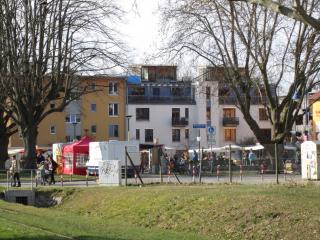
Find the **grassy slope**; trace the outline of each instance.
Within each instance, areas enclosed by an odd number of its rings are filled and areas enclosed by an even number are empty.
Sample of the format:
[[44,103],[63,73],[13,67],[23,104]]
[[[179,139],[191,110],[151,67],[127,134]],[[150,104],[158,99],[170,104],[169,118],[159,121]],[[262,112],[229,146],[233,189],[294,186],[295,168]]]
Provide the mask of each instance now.
[[107,239],[157,239],[220,239],[316,239],[320,237],[320,186],[247,186],[241,185],[171,186],[151,186],[140,188],[133,187],[125,188],[94,188],[78,189],[68,192],[62,205],[49,209],[39,209],[0,202],[0,238],[18,238],[23,236],[31,239],[52,237],[54,239],[60,236],[53,235],[58,232],[62,235],[88,239]]

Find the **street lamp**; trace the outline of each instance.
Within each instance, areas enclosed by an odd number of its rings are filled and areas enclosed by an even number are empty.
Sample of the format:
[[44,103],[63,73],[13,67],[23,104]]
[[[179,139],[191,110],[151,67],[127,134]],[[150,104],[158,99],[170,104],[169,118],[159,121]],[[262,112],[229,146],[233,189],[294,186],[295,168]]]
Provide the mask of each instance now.
[[76,137],[76,128],[77,122],[72,122],[73,126],[74,134],[74,138],[73,138],[75,141]]
[[127,115],[125,116],[127,120],[127,141],[131,140],[130,139],[130,127],[129,122],[130,124],[130,118],[133,116],[131,115]]

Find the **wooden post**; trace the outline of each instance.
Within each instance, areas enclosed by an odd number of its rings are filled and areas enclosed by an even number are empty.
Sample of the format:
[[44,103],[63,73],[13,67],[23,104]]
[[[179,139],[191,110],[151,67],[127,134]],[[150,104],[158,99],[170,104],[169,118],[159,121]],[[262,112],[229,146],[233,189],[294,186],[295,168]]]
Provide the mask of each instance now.
[[31,190],[33,190],[33,170],[31,168]]
[[232,183],[232,176],[231,161],[231,144],[229,144],[229,183]]
[[[160,169],[159,170],[160,178],[160,182],[163,183],[162,167],[161,159],[160,148],[158,152],[159,161],[159,165]],[[162,153],[163,157],[165,157],[164,154],[163,155]]]
[[[127,186],[127,146],[125,146],[125,170],[124,168],[125,176],[125,186]],[[129,132],[128,133],[129,135]]]
[[279,184],[278,168],[278,145],[279,144],[275,143],[275,163],[276,167],[275,165],[276,177],[276,183]]

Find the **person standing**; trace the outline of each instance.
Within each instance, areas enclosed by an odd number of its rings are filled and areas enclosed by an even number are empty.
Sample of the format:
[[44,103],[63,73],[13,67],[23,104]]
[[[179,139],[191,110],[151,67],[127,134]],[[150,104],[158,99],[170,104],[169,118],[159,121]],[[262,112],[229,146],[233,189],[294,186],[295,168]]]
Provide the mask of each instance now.
[[251,149],[248,155],[248,158],[251,166],[255,165],[254,164],[255,159],[255,155],[252,150],[253,149]]
[[16,187],[21,187],[20,176],[20,161],[17,159],[16,158],[15,154],[14,156],[12,156],[10,171],[11,176],[13,176],[13,178],[14,184],[11,186]]
[[55,181],[54,174],[57,168],[57,164],[58,165],[53,159],[52,156],[48,156],[48,168],[49,172],[50,180],[49,184],[55,184]]

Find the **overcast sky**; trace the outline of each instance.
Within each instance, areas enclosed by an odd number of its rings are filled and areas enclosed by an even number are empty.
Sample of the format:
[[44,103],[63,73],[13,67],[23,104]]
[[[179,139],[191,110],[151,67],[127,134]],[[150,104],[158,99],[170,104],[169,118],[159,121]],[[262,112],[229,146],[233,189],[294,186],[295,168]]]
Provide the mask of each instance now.
[[160,39],[159,35],[160,27],[160,15],[158,9],[159,4],[160,0],[136,0],[137,6],[133,6],[134,0],[118,0],[120,5],[127,13],[124,17],[124,24],[120,26],[119,30],[123,33],[125,37],[125,41],[132,50],[133,58],[135,64],[144,63],[147,56],[154,53],[160,45]]

